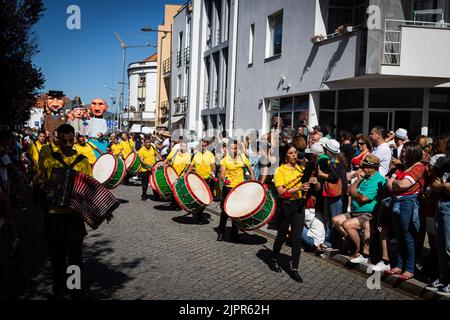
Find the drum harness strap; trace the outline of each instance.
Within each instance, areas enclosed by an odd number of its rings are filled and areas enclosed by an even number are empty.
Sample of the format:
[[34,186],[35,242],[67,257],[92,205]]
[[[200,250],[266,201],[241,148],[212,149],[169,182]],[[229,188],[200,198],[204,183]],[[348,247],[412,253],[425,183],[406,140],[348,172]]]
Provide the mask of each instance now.
[[96,151],[100,153],[100,154],[104,154],[103,152],[90,142],[88,140],[87,144]]

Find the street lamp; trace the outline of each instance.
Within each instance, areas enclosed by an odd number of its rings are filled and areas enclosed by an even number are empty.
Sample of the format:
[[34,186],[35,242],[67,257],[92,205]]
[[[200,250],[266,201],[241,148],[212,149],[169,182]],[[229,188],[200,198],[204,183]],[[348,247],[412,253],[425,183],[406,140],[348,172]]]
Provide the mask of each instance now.
[[[164,30],[154,29],[149,27],[145,27],[141,28],[142,33],[143,32],[160,32],[164,33],[164,35],[161,39],[161,49],[160,56],[158,59],[160,66],[159,71],[160,69],[159,79],[161,80],[157,82],[159,83],[158,88],[159,101],[158,102],[159,110],[161,110],[161,91],[162,67],[163,63],[162,58],[162,45],[163,41],[167,36],[167,34],[172,34],[172,24],[170,25],[171,29],[170,31],[166,30]],[[168,121],[168,128],[170,131],[171,123],[171,112],[170,108],[171,94],[171,90],[168,95],[169,107],[169,113],[167,123]],[[172,55],[172,41],[170,41],[170,58]],[[159,111],[158,113],[158,118],[159,116]]]
[[[132,48],[153,47],[157,47],[156,45],[152,45],[148,43],[144,45],[126,45],[122,40],[116,31],[114,33],[119,42],[122,49],[122,83],[121,81],[122,86],[120,104],[122,105],[120,106],[121,110],[123,110],[124,96],[124,92],[125,78],[124,80],[125,74],[125,61],[126,49],[128,48]],[[130,120],[130,112],[128,107],[128,120]],[[119,125],[119,131],[121,128],[119,123]]]

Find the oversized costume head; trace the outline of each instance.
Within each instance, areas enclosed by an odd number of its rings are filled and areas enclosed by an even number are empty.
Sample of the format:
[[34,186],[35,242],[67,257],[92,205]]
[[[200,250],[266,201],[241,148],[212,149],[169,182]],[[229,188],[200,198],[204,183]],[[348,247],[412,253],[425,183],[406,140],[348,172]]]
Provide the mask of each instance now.
[[108,106],[104,100],[99,98],[96,98],[92,100],[90,107],[93,117],[98,118],[102,118],[104,117],[104,113],[108,110]]
[[81,101],[80,97],[77,96],[72,102],[72,112],[75,119],[81,119],[84,117],[85,111],[85,110],[81,102]]
[[60,114],[61,111],[64,107],[65,102],[64,98],[64,94],[62,91],[58,91],[50,90],[48,93],[46,101],[46,109],[47,114],[51,114],[55,115]]

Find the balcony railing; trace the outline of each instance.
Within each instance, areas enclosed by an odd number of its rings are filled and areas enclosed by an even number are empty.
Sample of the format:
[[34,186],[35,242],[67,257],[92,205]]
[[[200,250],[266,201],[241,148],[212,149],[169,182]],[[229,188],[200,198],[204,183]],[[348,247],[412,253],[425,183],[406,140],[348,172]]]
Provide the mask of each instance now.
[[188,97],[186,96],[182,97],[180,97],[174,98],[174,103],[175,107],[174,114],[176,115],[183,114],[187,111],[188,105]]
[[183,58],[185,65],[189,65],[190,63],[190,47],[191,46],[187,47],[183,50]]
[[401,20],[389,19],[385,19],[384,32],[383,65],[400,65],[401,49],[401,39],[402,33],[401,28],[404,26],[414,26],[426,28],[439,28],[450,29],[450,23],[438,22],[416,21]]
[[168,59],[164,60],[163,64],[162,68],[163,66],[163,74],[165,75],[170,73],[171,71],[171,58],[169,57]]
[[176,59],[176,63],[177,67],[180,67],[182,64],[182,51],[178,51],[177,54]]

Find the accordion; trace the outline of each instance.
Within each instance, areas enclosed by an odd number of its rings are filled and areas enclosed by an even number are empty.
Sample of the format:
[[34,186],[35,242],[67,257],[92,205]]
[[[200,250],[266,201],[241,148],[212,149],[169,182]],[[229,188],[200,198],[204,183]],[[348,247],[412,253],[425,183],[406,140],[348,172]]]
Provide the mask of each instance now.
[[[52,172],[53,179],[51,179],[53,187],[49,192],[49,200],[51,204],[61,208],[69,208],[78,213],[84,221],[87,224],[93,229],[97,229],[102,222],[107,218],[111,216],[113,211],[117,209],[120,203],[118,199],[107,189],[95,179],[82,173],[76,171],[72,169],[63,169]],[[56,179],[60,182],[55,186]]]

